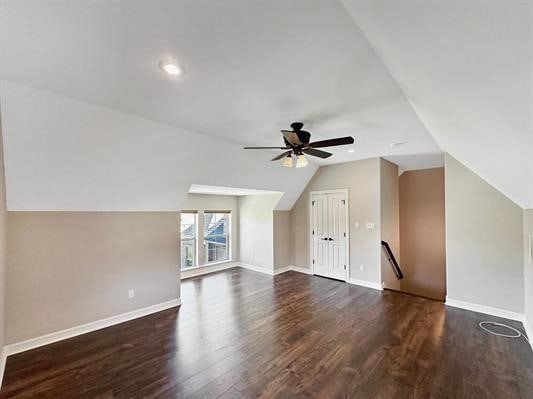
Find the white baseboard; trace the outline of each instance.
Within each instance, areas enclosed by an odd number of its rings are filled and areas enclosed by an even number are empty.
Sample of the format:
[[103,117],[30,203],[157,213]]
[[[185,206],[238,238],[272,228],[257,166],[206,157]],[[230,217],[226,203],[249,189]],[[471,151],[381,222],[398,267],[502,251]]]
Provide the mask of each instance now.
[[1,388],[3,380],[5,369],[7,357],[7,352],[5,347],[3,347],[1,351],[0,358],[0,388]]
[[242,263],[242,262],[237,265],[243,268],[258,272],[270,275],[274,275],[274,271],[270,269],[265,268],[260,266],[252,265],[244,263]]
[[4,351],[6,356],[22,352],[69,338],[87,333],[141,317],[164,310],[181,305],[180,299],[174,299],[169,301],[139,309],[107,318],[48,334],[12,344],[5,346]]
[[350,278],[347,283],[374,289],[382,291],[383,289],[382,285],[378,283],[361,280]]
[[274,269],[274,270],[273,274],[276,275],[281,274],[287,272],[291,270],[291,266],[287,266],[287,267],[280,268],[278,269]]
[[258,266],[243,263],[239,263],[238,266],[251,270],[270,275],[276,275],[284,273],[289,271],[293,271],[306,274],[312,274],[311,269],[301,267],[293,266],[288,266],[281,268],[271,270]]
[[524,322],[524,314],[514,312],[498,308],[491,307],[463,301],[459,300],[453,299],[446,297],[445,305],[454,307],[472,311],[486,314],[494,316]]
[[310,268],[306,268],[294,266],[289,266],[289,270],[301,273],[308,274],[312,275],[313,274],[311,269]]
[[213,265],[207,265],[188,270],[181,271],[180,279],[185,279],[198,276],[215,272],[223,270],[240,266],[240,262],[233,262],[229,261],[231,262],[226,262]]

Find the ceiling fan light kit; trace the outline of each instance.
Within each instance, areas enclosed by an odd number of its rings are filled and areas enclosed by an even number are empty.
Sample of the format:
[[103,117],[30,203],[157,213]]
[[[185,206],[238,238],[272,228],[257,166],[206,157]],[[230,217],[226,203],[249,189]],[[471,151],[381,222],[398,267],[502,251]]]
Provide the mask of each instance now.
[[281,130],[286,147],[244,147],[244,149],[280,149],[286,151],[275,157],[270,161],[277,161],[283,158],[282,165],[286,167],[293,167],[293,162],[292,155],[296,156],[296,167],[299,168],[307,166],[308,162],[304,154],[317,157],[324,159],[334,155],[316,148],[328,147],[353,144],[354,140],[352,136],[323,140],[314,142],[310,142],[311,133],[302,130],[304,124],[301,122],[293,122],[291,125],[292,130]]
[[304,155],[298,155],[297,158],[296,164],[296,168],[299,168],[304,167],[308,165],[308,162]]
[[290,154],[285,157],[284,157],[282,162],[282,166],[292,168],[293,166],[293,162],[292,157]]

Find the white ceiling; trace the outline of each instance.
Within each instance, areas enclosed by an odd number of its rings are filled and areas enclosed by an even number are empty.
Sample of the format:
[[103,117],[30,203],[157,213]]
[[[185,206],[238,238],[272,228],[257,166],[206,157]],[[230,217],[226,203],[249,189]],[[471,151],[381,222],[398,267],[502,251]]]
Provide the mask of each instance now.
[[[334,149],[334,157],[317,163],[332,163],[381,156],[398,163],[402,170],[438,165],[442,147],[523,207],[533,207],[532,46],[531,1],[488,1],[434,2],[382,0],[332,1],[185,1],[115,2],[71,1],[38,2],[2,0],[0,12],[0,78],[159,122],[158,130],[177,133],[176,145],[182,132],[194,132],[227,140],[211,142],[198,138],[187,143],[189,152],[197,154],[206,146],[222,146],[233,154],[224,170],[223,183],[211,177],[188,182],[290,192],[284,206],[289,206],[301,185],[292,174],[285,182],[278,180],[282,173],[267,162],[273,154],[261,152],[240,156],[239,145],[276,145],[282,142],[279,131],[295,120],[303,120],[315,140],[352,134],[356,140],[353,153],[347,153],[347,147]],[[50,155],[46,169],[36,171],[22,165],[23,154],[40,133],[53,134],[55,123],[67,131],[77,128],[75,118],[67,118],[71,126],[39,112],[30,126],[22,119],[36,116],[19,107],[38,104],[44,93],[14,87],[7,112],[3,103],[4,134],[11,138],[11,165],[7,164],[7,175],[20,168],[28,172],[26,179],[39,176],[50,191],[56,189],[53,173],[62,168]],[[105,141],[91,145],[104,147],[106,139],[92,129],[103,128],[111,132],[102,120],[75,132],[78,140],[66,143],[69,151],[83,158],[81,131]],[[180,79],[167,79],[156,66],[161,59],[176,59],[186,71]],[[34,192],[12,176],[7,180],[21,192],[12,194],[26,206],[35,205],[36,198],[22,199]],[[108,114],[64,99],[51,104],[68,103],[78,116]],[[242,167],[256,171],[258,162],[264,162],[267,178],[242,177]],[[48,207],[63,199],[63,194],[74,187],[69,179],[49,199]],[[182,181],[183,164],[172,164],[175,169],[164,181]],[[164,166],[157,151],[147,152],[145,162]],[[187,157],[190,169],[203,168],[204,158]],[[84,177],[94,161],[86,158],[78,177]],[[150,207],[169,203],[169,198],[159,202],[143,194]],[[104,186],[92,188],[99,201],[105,197]],[[60,119],[62,109],[46,109]],[[117,203],[128,208],[125,195]],[[118,180],[124,171],[119,168],[113,178]],[[68,140],[68,136],[57,134],[55,140]],[[157,195],[165,195],[166,188],[158,187]],[[390,143],[406,143],[392,149]],[[77,204],[88,206],[90,198]],[[120,161],[133,162],[125,155]],[[33,128],[33,132],[16,130]],[[40,123],[47,127],[39,132]]]
[[284,168],[277,162],[269,162],[270,154],[247,152],[227,141],[195,133],[149,120],[9,82],[2,81],[0,89],[6,177],[7,205],[9,210],[74,211],[173,211],[182,209],[191,185],[238,187],[256,190],[265,188],[284,193],[276,209],[290,209],[317,169],[314,164],[304,168]]
[[[316,163],[334,163],[385,155],[415,154],[441,151],[421,123],[399,88],[342,5],[335,1],[194,1],[107,2],[79,1],[30,2],[24,1],[3,1],[0,28],[2,57],[0,63],[0,76],[4,79],[119,110],[199,133],[222,138],[243,145],[279,145],[283,142],[279,131],[297,119],[303,121],[315,140],[348,135],[356,137],[355,153],[348,153],[346,147],[333,150],[336,156]],[[157,67],[159,60],[168,58],[177,60],[187,72],[181,79],[168,79]],[[389,143],[406,142],[401,148],[391,149]]]
[[345,0],[344,4],[382,59],[394,78],[399,83],[419,117],[443,150],[448,152],[524,208],[533,208],[533,2],[529,0],[453,1],[387,1]]

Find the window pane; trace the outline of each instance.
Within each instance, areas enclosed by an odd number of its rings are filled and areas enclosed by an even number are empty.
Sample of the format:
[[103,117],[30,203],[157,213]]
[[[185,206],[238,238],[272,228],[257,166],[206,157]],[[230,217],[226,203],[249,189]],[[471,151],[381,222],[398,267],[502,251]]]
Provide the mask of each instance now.
[[217,260],[223,260],[228,259],[227,248],[227,246],[225,245],[218,245],[216,248],[216,256]]
[[204,213],[204,245],[206,252],[206,262],[211,262],[227,260],[229,259],[229,253],[228,249],[229,241],[229,219],[230,215],[227,213]]
[[184,213],[186,214],[181,214],[181,233],[182,239],[189,238],[194,238],[195,234],[195,230],[196,215],[194,214],[188,214]]
[[228,234],[228,228],[229,214],[225,213],[204,213],[204,231],[206,236],[211,235],[221,235]]
[[195,245],[195,240],[186,240],[181,242],[181,265],[182,269],[194,266]]
[[180,228],[181,234],[181,268],[183,269],[195,266],[196,264],[195,253],[196,255],[196,214],[186,213],[181,213],[181,224]]

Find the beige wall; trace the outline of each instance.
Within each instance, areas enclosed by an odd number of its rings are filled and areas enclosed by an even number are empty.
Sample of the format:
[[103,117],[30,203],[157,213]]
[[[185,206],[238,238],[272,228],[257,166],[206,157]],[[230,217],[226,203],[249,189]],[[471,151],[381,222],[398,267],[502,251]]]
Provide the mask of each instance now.
[[274,266],[274,252],[273,248],[274,242],[273,237],[274,233],[273,226],[273,211],[282,196],[281,194],[266,194],[262,195],[251,195],[239,197],[239,235],[240,261],[245,264],[261,267],[272,271]]
[[[179,260],[178,213],[174,212],[8,212],[8,261],[6,314],[7,318],[6,343],[13,343],[178,298],[179,294]],[[135,289],[135,298],[128,299],[128,289]]]
[[[3,148],[2,125],[1,116],[0,119],[0,350],[5,345],[5,331],[6,321],[5,312],[6,290],[6,271],[7,265],[6,252],[7,221],[6,198],[4,163]],[[3,377],[2,372],[4,370],[0,370],[0,383]]]
[[529,334],[533,331],[533,278],[533,244],[529,242],[531,236],[533,241],[533,209],[529,209],[523,211],[524,235],[524,268],[525,290],[525,312],[526,322],[529,327]]
[[404,278],[401,282],[401,290],[409,293],[444,301],[446,294],[446,258],[445,237],[444,168],[429,169],[404,172],[400,177],[400,234],[401,240],[400,247],[402,258],[401,266],[404,273]]
[[[380,159],[380,216],[381,240],[388,242],[397,261],[401,265],[399,205],[399,187],[398,166],[384,159]],[[400,290],[400,280],[398,280],[382,247],[381,249],[381,274],[384,287],[396,290]]]
[[235,261],[239,259],[239,220],[238,197],[234,196],[213,195],[193,194],[187,194],[184,203],[183,210],[198,210],[198,256],[197,265],[205,265],[205,253],[202,246],[203,242],[202,238],[204,234],[203,223],[203,212],[206,210],[231,210],[230,222],[231,226],[230,243],[231,252],[230,255],[231,260]]
[[[350,266],[350,278],[381,284],[380,213],[380,158],[363,160],[320,167],[304,190],[291,211],[291,265],[309,269],[311,264],[309,258],[309,192],[314,191],[348,188],[349,192]],[[372,222],[376,225],[374,229],[365,228],[366,222]],[[355,222],[359,222],[359,228],[355,227]],[[360,271],[360,265],[364,265],[364,270]]]
[[512,201],[452,157],[447,154],[445,158],[445,179],[447,290],[447,298],[502,309],[523,314],[524,308],[523,226],[523,210]]
[[274,227],[273,233],[274,247],[274,269],[286,267],[291,265],[291,260],[290,258],[291,254],[290,231],[290,211],[274,211],[273,217]]

